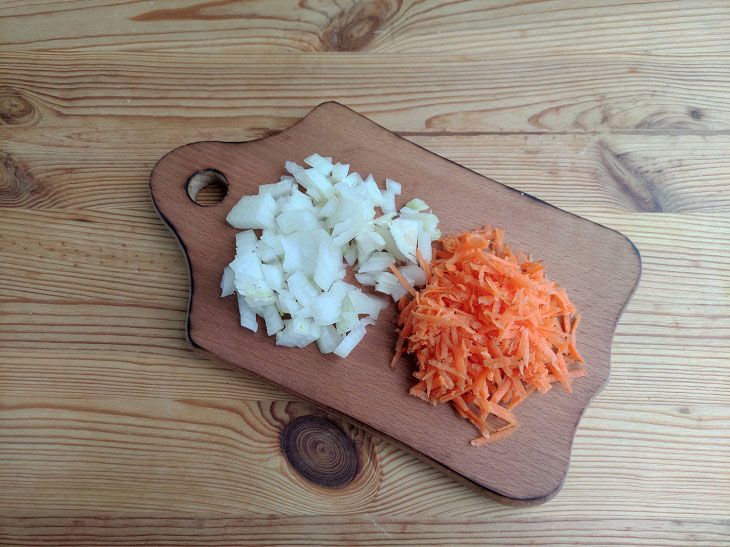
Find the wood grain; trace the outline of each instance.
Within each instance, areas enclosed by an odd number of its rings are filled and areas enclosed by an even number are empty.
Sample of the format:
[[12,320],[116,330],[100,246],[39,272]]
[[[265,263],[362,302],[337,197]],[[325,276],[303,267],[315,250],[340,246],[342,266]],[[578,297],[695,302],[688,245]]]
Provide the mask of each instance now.
[[[3,488],[14,493],[13,499],[4,496],[0,501],[2,515],[32,515],[50,511],[68,514],[101,513],[134,516],[141,513],[166,514],[172,510],[197,515],[215,513],[250,517],[258,515],[370,515],[377,518],[407,516],[476,519],[526,516],[525,508],[499,506],[386,441],[334,419],[358,445],[362,468],[354,481],[339,489],[323,488],[301,477],[280,454],[278,432],[295,417],[321,414],[315,408],[295,401],[248,401],[215,395],[160,403],[149,397],[142,399],[120,395],[77,400],[67,397],[4,397],[1,405]],[[667,518],[681,514],[683,519],[725,519],[730,481],[725,470],[730,420],[729,408],[697,402],[684,407],[649,402],[626,405],[603,403],[598,398],[576,438],[572,469],[562,493],[547,504],[529,510],[529,518],[590,519],[600,509],[603,518],[626,518],[626,510],[621,500],[630,495],[633,516]],[[702,465],[688,467],[686,461],[697,461],[697,446],[717,446],[701,454]],[[615,470],[606,479],[607,468]],[[27,469],[34,469],[30,481]]]
[[21,52],[0,59],[1,83],[7,115],[18,122],[2,130],[22,133],[40,125],[61,129],[64,135],[57,144],[63,148],[86,140],[97,128],[87,124],[91,116],[105,116],[105,130],[126,130],[130,124],[151,131],[146,140],[175,131],[180,145],[190,141],[185,134],[193,131],[200,140],[214,140],[205,135],[217,134],[221,127],[258,128],[259,136],[291,126],[315,106],[327,100],[339,101],[395,132],[440,134],[456,132],[584,133],[613,131],[646,134],[730,134],[730,107],[725,99],[730,82],[730,61],[722,57],[701,58],[649,57],[640,55],[600,56],[586,55],[509,59],[498,56],[439,56],[432,58],[417,54],[374,56],[367,54],[323,55],[126,53],[114,52],[76,53],[70,66],[62,54]]
[[[0,449],[0,543],[91,545],[106,543],[387,545],[518,544],[724,545],[730,543],[727,433],[730,279],[728,62],[728,9],[724,2],[401,2],[392,18],[369,21],[350,1],[293,3],[256,1],[220,3],[190,0],[171,4],[101,0],[28,2],[7,0],[0,7]],[[531,509],[507,508],[485,500],[376,437],[371,437],[387,487],[373,498],[366,488],[338,498],[353,510],[346,516],[331,515],[332,495],[308,490],[310,505],[291,499],[302,483],[279,454],[256,455],[261,443],[239,451],[230,447],[255,437],[273,447],[277,425],[265,410],[295,401],[261,381],[194,356],[183,339],[187,286],[185,267],[173,238],[156,219],[145,185],[154,162],[166,151],[193,140],[247,140],[279,132],[327,98],[342,101],[423,146],[502,182],[626,233],[641,248],[644,278],[618,329],[612,349],[612,381],[587,412],[577,433],[567,485],[551,503]],[[131,20],[157,10],[192,7],[201,14],[169,20]],[[203,489],[201,475],[218,484],[233,476],[232,506],[214,489]],[[260,510],[259,484],[276,484],[277,498]],[[174,469],[169,462],[182,453],[190,472]],[[254,429],[237,415],[267,426]],[[236,18],[254,10],[259,18]],[[385,14],[396,2],[381,2]],[[64,497],[56,477],[69,487]],[[188,480],[197,496],[184,492]],[[203,458],[210,442],[214,457]]]
[[[487,176],[582,216],[599,213],[662,212],[667,213],[730,212],[730,194],[726,182],[730,176],[730,135],[695,136],[679,135],[545,135],[484,134],[468,136],[407,135],[409,140]],[[36,133],[15,131],[5,148],[4,163],[0,163],[0,183],[6,188],[0,195],[0,205],[7,207],[27,207],[84,213],[90,210],[123,213],[133,222],[142,215],[158,228],[157,220],[149,216],[149,195],[140,182],[145,180],[158,158],[169,148],[181,144],[183,130],[167,131],[145,129],[136,131],[120,129],[85,133],[84,142],[91,148],[58,147],[68,132],[61,126],[47,128],[43,135],[33,138]],[[261,132],[231,125],[219,128],[216,138],[227,141],[261,137]],[[107,140],[122,140],[116,148],[109,147]],[[214,136],[190,130],[196,135]]]
[[353,0],[326,0],[318,2],[281,1],[191,0],[170,3],[110,0],[75,2],[29,2],[10,0],[3,2],[0,32],[9,50],[43,50],[47,51],[112,50],[208,52],[298,52],[363,51],[371,53],[465,54],[482,53],[525,57],[572,53],[640,53],[685,55],[689,53],[726,55],[729,50],[725,34],[730,23],[730,11],[724,3],[701,0],[680,0],[657,2],[603,0],[587,3],[564,0],[544,2],[531,1],[515,3],[504,0],[485,2],[475,0],[450,2],[405,0],[379,0],[362,4]]
[[690,545],[715,547],[727,541],[727,527],[714,520],[685,518],[675,519],[628,517],[624,515],[615,518],[597,517],[576,521],[569,516],[558,518],[500,518],[478,523],[472,520],[456,519],[440,525],[434,534],[434,519],[413,519],[321,516],[317,517],[251,518],[212,517],[192,519],[183,515],[163,517],[109,517],[91,518],[57,517],[0,518],[0,530],[6,523],[12,526],[3,537],[10,543],[33,545],[97,545],[101,538],[110,544],[128,545],[174,543],[178,545],[305,545],[340,546],[345,541],[356,545],[411,546],[435,545],[452,546],[456,541],[460,545],[559,545],[567,536],[580,545],[661,545],[683,547]]

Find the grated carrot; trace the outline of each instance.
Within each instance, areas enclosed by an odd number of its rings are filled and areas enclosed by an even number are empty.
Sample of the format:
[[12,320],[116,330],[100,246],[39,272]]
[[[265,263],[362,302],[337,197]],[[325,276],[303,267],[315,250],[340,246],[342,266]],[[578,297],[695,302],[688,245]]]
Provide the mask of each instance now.
[[520,253],[516,254],[503,241],[503,230],[486,227],[482,231],[467,232],[443,237],[431,263],[425,263],[419,253],[419,263],[427,274],[427,285],[418,292],[391,266],[393,272],[413,298],[403,297],[399,303],[399,336],[392,366],[406,353],[416,356],[418,368],[412,375],[419,381],[410,390],[411,394],[433,404],[450,401],[458,413],[473,424],[481,434],[470,444],[481,446],[507,437],[520,426],[512,410],[535,391],[546,392],[558,381],[569,392],[574,378],[587,375],[576,346],[576,332],[580,319],[565,290],[544,276],[545,266]]

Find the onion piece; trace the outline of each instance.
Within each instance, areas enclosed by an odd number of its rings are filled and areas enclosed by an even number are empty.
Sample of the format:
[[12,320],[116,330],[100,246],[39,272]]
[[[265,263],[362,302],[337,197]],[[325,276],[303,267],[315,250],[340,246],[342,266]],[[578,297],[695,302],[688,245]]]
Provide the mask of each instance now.
[[422,230],[418,235],[418,242],[417,247],[421,254],[421,256],[426,263],[431,262],[433,254],[432,251],[432,241],[431,234]]
[[320,326],[331,325],[337,322],[341,316],[342,310],[342,305],[344,294],[337,292],[325,292],[311,299],[310,306],[315,324]]
[[283,321],[285,328],[276,333],[276,344],[288,347],[305,347],[318,338],[321,334],[320,328],[315,325],[311,319],[299,317]]
[[366,273],[383,271],[387,269],[389,263],[394,263],[395,261],[392,255],[386,252],[376,252],[371,255],[369,259],[358,268],[358,273]]
[[334,353],[340,357],[346,358],[351,352],[360,342],[364,337],[366,333],[366,327],[375,323],[373,320],[368,318],[363,318],[355,328],[347,334],[340,344],[335,348]]
[[303,177],[307,179],[309,182],[323,197],[328,198],[334,195],[334,188],[331,182],[327,178],[327,177],[315,168],[312,168],[305,171]]
[[277,199],[283,196],[288,195],[292,192],[294,177],[282,177],[281,181],[277,183],[263,185],[259,186],[259,196],[267,193],[271,194],[274,199]]
[[358,258],[358,248],[354,245],[348,245],[347,250],[344,255],[345,260],[350,267],[354,266],[355,263]]
[[352,303],[355,312],[359,315],[368,315],[374,320],[377,318],[381,310],[387,306],[387,302],[380,298],[368,295],[356,289],[349,292],[346,298]]
[[390,224],[390,230],[394,241],[400,252],[411,262],[416,263],[416,259],[417,239],[420,227],[418,221],[404,218],[396,218]]
[[280,312],[274,304],[269,304],[263,308],[263,314],[266,326],[267,335],[271,336],[282,330],[284,328],[284,324],[281,318]]
[[383,196],[381,191],[378,187],[374,179],[370,173],[364,182],[365,188],[372,201],[374,206],[381,206],[383,203]]
[[318,216],[319,218],[326,219],[330,217],[336,210],[339,203],[338,197],[331,197],[326,203],[320,210]]
[[322,327],[320,336],[317,340],[317,345],[321,353],[327,354],[328,353],[332,353],[339,345],[345,337],[337,332],[336,328],[331,325],[327,325]]
[[382,192],[383,200],[381,208],[384,213],[396,213],[395,197],[394,193],[390,191]]
[[420,266],[414,265],[408,265],[397,268],[401,274],[409,283],[415,287],[420,287],[426,285],[427,281],[427,277],[425,272]]
[[394,301],[398,301],[409,292],[403,287],[395,276],[389,272],[381,272],[373,276],[376,282],[375,289],[376,291],[391,295]]
[[406,203],[405,207],[413,210],[417,212],[420,212],[428,209],[428,205],[422,200],[418,198],[415,198]]
[[258,243],[258,238],[253,230],[245,230],[247,231],[240,232],[236,234],[236,256],[242,256],[255,251]]
[[374,278],[374,274],[370,273],[356,273],[355,278],[360,285],[369,286],[375,286],[376,282]]
[[287,234],[302,230],[309,231],[317,230],[320,226],[319,220],[311,210],[302,209],[283,212],[276,217],[276,222],[282,233]]
[[220,285],[221,291],[221,298],[231,295],[235,290],[234,278],[235,276],[233,270],[227,265],[224,269]]
[[358,248],[358,252],[365,254],[369,254],[376,251],[380,251],[385,248],[385,241],[382,236],[373,230],[369,230],[361,233],[356,236],[355,240]]
[[313,207],[312,199],[304,193],[301,192],[298,188],[294,188],[289,196],[280,198],[281,202],[280,209],[281,212],[285,212],[294,210],[309,209]]
[[343,258],[341,253],[326,236],[319,244],[313,276],[314,282],[324,291],[328,291],[338,275],[340,270],[344,270]]
[[255,312],[251,308],[246,302],[245,296],[238,294],[237,296],[240,319],[241,326],[255,332],[258,330],[258,325]]
[[284,283],[284,274],[282,265],[278,262],[274,264],[262,264],[262,270],[265,282],[273,290],[279,292],[283,289]]
[[385,182],[386,184],[386,190],[390,192],[395,196],[401,195],[402,187],[400,183],[395,181],[391,179],[386,178]]
[[243,196],[235,206],[231,209],[226,218],[227,222],[236,228],[243,229],[253,229],[274,228],[274,217],[276,210],[276,202],[270,193],[253,196]]
[[333,167],[330,178],[334,184],[338,183],[343,182],[348,175],[350,164],[342,164],[338,162]]

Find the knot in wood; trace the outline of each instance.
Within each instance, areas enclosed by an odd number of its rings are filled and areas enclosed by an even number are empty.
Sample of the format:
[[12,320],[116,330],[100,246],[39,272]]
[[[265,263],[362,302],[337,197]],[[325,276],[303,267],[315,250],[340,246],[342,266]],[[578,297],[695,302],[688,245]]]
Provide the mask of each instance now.
[[357,445],[344,431],[331,421],[321,416],[308,415],[295,418],[284,427],[281,433],[281,449],[291,466],[307,480],[317,485],[329,488],[341,488],[350,483],[358,474],[360,465]]
[[0,90],[0,119],[4,122],[10,125],[19,125],[31,123],[36,118],[37,112],[32,103],[16,92],[11,90]]
[[378,32],[399,10],[401,6],[401,0],[376,0],[371,2],[358,3],[349,10],[338,15],[323,32],[322,41],[325,50],[334,51],[358,51],[363,49],[374,39]]
[[18,161],[11,155],[0,152],[0,207],[25,207],[30,206],[38,202],[42,199],[44,194],[47,196],[46,188],[35,178],[27,167]]

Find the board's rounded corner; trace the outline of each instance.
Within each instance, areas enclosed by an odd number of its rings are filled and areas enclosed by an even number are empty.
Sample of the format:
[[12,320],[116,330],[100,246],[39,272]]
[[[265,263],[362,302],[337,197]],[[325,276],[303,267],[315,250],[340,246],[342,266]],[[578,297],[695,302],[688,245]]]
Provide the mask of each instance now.
[[637,270],[636,275],[636,280],[634,288],[630,296],[632,296],[639,281],[643,270],[643,261],[640,250],[636,244],[625,234],[619,231],[613,230],[617,233],[620,234],[623,238],[628,244],[636,260],[636,266]]
[[488,486],[480,484],[475,481],[453,471],[447,468],[447,474],[455,475],[456,480],[485,497],[497,503],[504,505],[516,507],[528,507],[541,505],[551,500],[559,494],[565,483],[567,476],[570,462],[568,461],[557,484],[551,486],[547,492],[541,492],[528,495],[512,495],[508,492],[498,490]]

